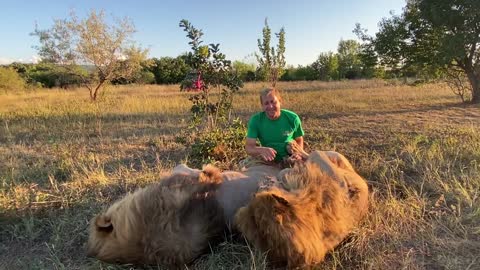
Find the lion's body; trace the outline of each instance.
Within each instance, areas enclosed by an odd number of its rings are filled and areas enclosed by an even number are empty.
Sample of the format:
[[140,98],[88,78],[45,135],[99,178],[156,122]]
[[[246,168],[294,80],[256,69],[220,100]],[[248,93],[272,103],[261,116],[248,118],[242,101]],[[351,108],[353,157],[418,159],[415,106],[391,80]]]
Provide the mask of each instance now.
[[366,183],[353,169],[350,163],[340,154],[333,152],[314,152],[310,156],[305,165],[297,167],[285,173],[279,183],[258,192],[249,204],[238,211],[235,218],[235,223],[240,232],[257,247],[266,252],[273,263],[286,264],[290,267],[311,265],[322,261],[326,253],[330,251],[341,242],[365,214],[368,206],[368,187]]
[[[253,167],[244,172],[227,171],[222,173],[215,167],[207,166],[202,170],[191,169],[185,165],[177,166],[170,177],[139,190],[115,203],[105,212],[92,219],[88,247],[88,253],[102,260],[112,262],[159,264],[178,266],[188,263],[204,252],[219,237],[223,236],[226,228],[232,224],[257,247],[268,253],[273,262],[285,260],[292,267],[320,262],[326,254],[342,241],[365,213],[368,202],[368,188],[365,182],[353,169],[347,159],[335,152],[314,152],[303,166],[281,172],[278,168],[266,166]],[[273,186],[264,188],[265,183],[277,183]]]
[[178,165],[171,176],[159,182],[146,187],[126,196],[112,205],[106,212],[97,216],[91,221],[89,241],[87,248],[90,255],[105,261],[114,262],[156,264],[179,266],[189,262],[204,252],[212,242],[223,235],[225,230],[233,221],[234,215],[239,208],[247,204],[257,189],[258,181],[270,175],[274,175],[280,170],[266,166],[261,166],[243,173],[230,171],[222,173],[216,168],[208,166],[201,170],[192,169],[184,165]]
[[274,177],[281,171],[275,167],[263,165],[252,167],[248,170],[243,172],[229,171],[222,172],[223,182],[219,187],[216,198],[223,209],[225,219],[228,225],[233,224],[234,215],[239,208],[248,204],[252,197],[258,189],[259,182],[269,178]]

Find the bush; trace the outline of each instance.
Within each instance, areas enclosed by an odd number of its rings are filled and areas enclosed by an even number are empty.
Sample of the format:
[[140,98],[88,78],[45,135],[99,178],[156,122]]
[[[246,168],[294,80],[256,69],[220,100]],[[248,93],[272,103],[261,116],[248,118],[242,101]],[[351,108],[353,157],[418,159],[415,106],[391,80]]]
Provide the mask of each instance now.
[[0,89],[9,90],[24,90],[25,88],[25,82],[21,77],[14,69],[10,68],[0,67]]
[[193,103],[190,111],[192,116],[190,124],[189,134],[185,137],[191,140],[182,142],[190,148],[190,160],[196,167],[206,163],[217,162],[217,166],[224,162],[232,164],[236,163],[238,158],[242,156],[246,131],[244,126],[240,120],[230,118],[233,106],[233,95],[243,86],[243,82],[234,71],[231,63],[219,49],[219,44],[202,45],[203,32],[195,28],[187,20],[182,20],[179,25],[187,34],[192,51],[185,54],[185,63],[190,67],[190,71],[181,83],[180,90],[195,92],[188,99]]
[[190,68],[185,61],[186,56],[182,55],[175,58],[169,57],[153,58],[152,63],[149,67],[148,70],[154,74],[155,83],[160,84],[173,84],[180,83],[185,77],[189,73]]
[[245,143],[246,128],[240,119],[235,119],[228,126],[222,127],[216,127],[207,131],[193,135],[189,134],[191,141],[186,141],[184,135],[177,137],[177,141],[182,143],[190,148],[189,155],[189,162],[196,167],[200,167],[204,164],[214,163],[220,167],[224,167],[223,165],[227,164],[231,165],[236,164],[246,156],[244,149]]
[[81,86],[83,82],[82,78],[86,78],[87,72],[84,68],[80,67],[73,69],[68,69],[64,67],[57,65],[49,63],[40,63],[33,66],[27,70],[26,75],[28,79],[29,83],[36,83],[48,88],[59,87],[64,89],[77,87]]
[[154,84],[155,82],[155,75],[151,72],[147,70],[143,70],[145,71],[141,71],[138,77],[139,78],[136,78],[135,82],[139,84]]

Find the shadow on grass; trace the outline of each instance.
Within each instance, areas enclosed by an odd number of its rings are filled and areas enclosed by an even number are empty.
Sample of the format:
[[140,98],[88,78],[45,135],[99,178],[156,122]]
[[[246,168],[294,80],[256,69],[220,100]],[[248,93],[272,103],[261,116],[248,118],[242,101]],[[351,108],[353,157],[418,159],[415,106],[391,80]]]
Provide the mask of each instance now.
[[420,113],[433,112],[446,112],[452,109],[462,109],[462,110],[471,108],[472,109],[478,108],[479,106],[467,105],[460,103],[448,103],[440,105],[429,105],[414,107],[413,108],[407,107],[396,110],[374,111],[373,110],[367,111],[340,112],[336,112],[319,114],[315,112],[306,112],[301,114],[300,116],[303,121],[309,118],[318,119],[332,119],[344,117],[349,117],[354,116],[358,117],[365,116],[380,116],[390,114],[395,114],[399,115],[404,114]]
[[17,116],[3,119],[3,125],[1,126],[0,143],[21,144],[30,144],[37,141],[43,142],[47,144],[69,142],[73,140],[83,140],[85,141],[125,139],[143,136],[175,135],[185,128],[187,124],[189,115],[185,115],[162,113],[138,114],[107,114],[99,116],[92,114],[81,114],[73,113],[68,115],[56,116]]

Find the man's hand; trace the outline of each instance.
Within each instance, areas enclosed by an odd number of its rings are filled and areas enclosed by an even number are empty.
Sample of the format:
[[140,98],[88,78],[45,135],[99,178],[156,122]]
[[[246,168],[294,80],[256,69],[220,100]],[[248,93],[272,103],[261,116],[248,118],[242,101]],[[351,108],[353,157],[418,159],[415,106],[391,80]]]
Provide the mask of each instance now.
[[277,153],[273,148],[265,147],[258,147],[258,155],[264,160],[269,162],[274,160]]

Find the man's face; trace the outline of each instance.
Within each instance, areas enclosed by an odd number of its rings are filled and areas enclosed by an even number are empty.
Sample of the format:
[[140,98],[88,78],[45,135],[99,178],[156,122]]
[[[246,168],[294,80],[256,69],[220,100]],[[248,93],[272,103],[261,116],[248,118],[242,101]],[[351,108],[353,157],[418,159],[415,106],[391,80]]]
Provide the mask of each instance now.
[[274,120],[280,117],[280,107],[281,103],[275,95],[271,93],[270,93],[263,97],[262,100],[262,108],[265,112],[268,118]]

